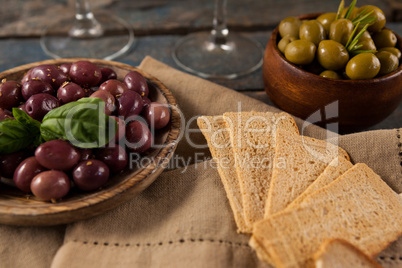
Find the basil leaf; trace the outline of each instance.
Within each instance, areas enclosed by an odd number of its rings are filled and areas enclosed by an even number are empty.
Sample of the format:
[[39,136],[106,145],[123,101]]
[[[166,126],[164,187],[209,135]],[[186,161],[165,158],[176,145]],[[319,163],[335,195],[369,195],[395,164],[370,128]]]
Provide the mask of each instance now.
[[29,116],[27,113],[22,110],[17,108],[13,108],[12,111],[14,118],[27,128],[27,130],[32,132],[32,136],[33,135],[37,136],[40,135],[40,126],[42,124],[38,121]]
[[21,123],[26,126],[33,129],[37,128],[39,131],[40,125],[41,123],[38,121],[29,116],[27,113],[22,110],[18,108],[13,108],[12,111],[14,118]]
[[0,154],[6,154],[13,153],[25,148],[34,142],[35,139],[37,138],[27,127],[17,120],[11,119],[6,119],[0,122]]
[[41,137],[46,141],[57,139],[69,140],[74,145],[83,148],[98,148],[106,145],[115,134],[117,127],[117,122],[113,119],[109,118],[104,112],[105,104],[103,100],[99,98],[82,98],[77,101],[69,103],[49,111],[43,119],[40,127]]

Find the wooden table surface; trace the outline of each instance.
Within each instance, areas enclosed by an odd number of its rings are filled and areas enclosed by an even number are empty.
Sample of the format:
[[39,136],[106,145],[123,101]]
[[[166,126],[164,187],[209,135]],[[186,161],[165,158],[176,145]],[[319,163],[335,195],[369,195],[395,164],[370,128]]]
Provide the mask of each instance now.
[[[210,30],[212,26],[214,0],[152,0],[142,1],[120,0],[90,0],[93,11],[107,10],[125,20],[133,27],[135,35],[135,44],[129,53],[115,60],[132,65],[137,66],[145,56],[149,55],[173,67],[180,69],[175,63],[171,55],[175,42],[184,35],[195,31]],[[51,58],[42,51],[39,42],[39,38],[46,25],[73,15],[74,0],[7,0],[1,2],[0,13],[0,71],[24,64]],[[265,47],[272,31],[280,20],[288,16],[296,16],[301,14],[323,12],[336,12],[340,0],[229,0],[227,4],[227,19],[229,30],[239,32],[256,40]],[[220,79],[212,81],[241,92],[244,94],[272,105],[263,88],[261,68],[252,74],[231,80]],[[387,16],[387,26],[398,34],[402,36],[402,10],[400,6],[400,0],[360,0],[357,5],[374,4],[381,8]],[[402,128],[402,102],[397,109],[384,121],[370,128],[369,130],[398,128]]]

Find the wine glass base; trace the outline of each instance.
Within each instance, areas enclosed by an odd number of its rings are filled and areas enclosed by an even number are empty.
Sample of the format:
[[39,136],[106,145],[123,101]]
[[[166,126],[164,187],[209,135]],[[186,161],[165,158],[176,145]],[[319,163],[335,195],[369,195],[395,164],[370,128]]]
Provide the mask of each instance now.
[[180,67],[189,72],[204,78],[220,78],[233,79],[250,73],[262,66],[264,50],[260,43],[251,39],[235,33],[229,33],[226,44],[216,44],[212,41],[210,33],[206,32],[201,32],[188,35],[178,41],[172,53],[173,58]]
[[104,31],[103,35],[91,38],[77,38],[69,35],[69,31],[74,25],[74,18],[61,21],[47,28],[45,33],[41,37],[40,42],[41,46],[45,53],[53,58],[70,58],[74,57],[91,58],[110,60],[114,59],[128,52],[134,43],[134,34],[130,26],[126,22],[119,18],[103,12],[95,14],[95,17],[102,27]]

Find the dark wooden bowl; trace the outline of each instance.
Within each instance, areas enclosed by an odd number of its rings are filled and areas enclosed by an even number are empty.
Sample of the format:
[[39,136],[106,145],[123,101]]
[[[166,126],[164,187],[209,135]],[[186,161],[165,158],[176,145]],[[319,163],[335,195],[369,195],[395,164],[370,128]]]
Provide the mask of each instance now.
[[[159,145],[158,148],[153,148],[143,157],[147,157],[147,161],[143,161],[140,165],[134,164],[132,169],[129,168],[109,179],[107,183],[99,190],[87,193],[72,189],[68,195],[56,203],[44,202],[39,200],[32,195],[26,195],[14,187],[4,184],[0,184],[0,223],[15,225],[51,225],[64,224],[98,215],[116,207],[134,197],[149,186],[160,174],[164,170],[172,156],[177,145],[180,134],[181,124],[181,116],[177,106],[176,101],[171,92],[159,80],[132,66],[116,62],[91,59],[84,59],[89,60],[102,67],[109,67],[116,71],[119,80],[122,80],[125,74],[133,69],[139,72],[147,79],[150,91],[149,96],[151,100],[168,104],[171,108],[171,121],[168,126],[156,132],[155,139],[155,144]],[[40,64],[54,64],[59,65],[63,63],[76,61],[82,59],[57,59],[23,65],[0,73],[0,81],[5,78],[9,80],[20,80],[27,70]]]
[[[402,97],[402,64],[392,73],[385,76],[367,80],[338,80],[325,78],[307,71],[287,61],[277,47],[277,43],[280,38],[277,27],[273,32],[265,50],[263,65],[263,79],[265,90],[273,103],[281,109],[303,119],[322,126],[332,123],[338,123],[340,132],[346,132],[362,130],[378,123],[391,114],[398,106]],[[311,14],[300,17],[302,19],[313,19],[319,14]],[[397,46],[402,52],[402,39],[397,35],[398,41]]]

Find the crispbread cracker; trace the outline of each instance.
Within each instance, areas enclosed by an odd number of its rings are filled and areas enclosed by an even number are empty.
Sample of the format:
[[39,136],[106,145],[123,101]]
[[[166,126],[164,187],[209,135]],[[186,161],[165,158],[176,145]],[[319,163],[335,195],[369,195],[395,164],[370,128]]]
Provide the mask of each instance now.
[[197,123],[204,136],[207,141],[212,157],[217,164],[217,168],[229,201],[229,203],[233,212],[235,221],[238,228],[238,232],[245,233],[251,233],[251,229],[245,224],[241,192],[240,191],[240,187],[235,168],[235,162],[229,135],[227,128],[222,116],[202,116],[197,119]]
[[382,268],[375,260],[365,254],[359,249],[349,242],[341,239],[329,239],[322,244],[319,250],[315,253],[313,258],[315,264],[315,268]]
[[247,225],[251,228],[253,223],[263,218],[264,214],[264,208],[267,196],[271,175],[275,144],[275,133],[277,129],[284,129],[293,134],[298,134],[298,130],[295,121],[288,113],[253,112],[227,113],[224,114],[224,119],[229,130],[231,143],[232,143],[235,160],[236,170],[240,185],[242,196],[245,220]]
[[368,256],[373,257],[384,249],[392,242],[402,235],[402,205],[397,194],[372,170],[364,164],[357,164],[330,184],[316,191],[304,199],[300,205],[292,209],[283,211],[256,223],[253,230],[253,237],[261,247],[257,250],[265,250],[276,267],[309,267],[313,262],[313,255],[327,239],[338,238],[348,241],[358,247]]
[[325,169],[323,173],[300,195],[290,204],[285,209],[290,209],[298,205],[309,195],[315,191],[327,185],[336,179],[344,173],[354,165],[348,160],[344,157],[338,157],[333,160]]
[[349,160],[348,154],[341,148],[325,141],[312,138],[306,136],[294,135],[282,129],[278,129],[276,133],[276,144],[273,169],[265,210],[265,218],[282,210],[283,210],[300,195],[316,180],[334,158],[342,157]]

